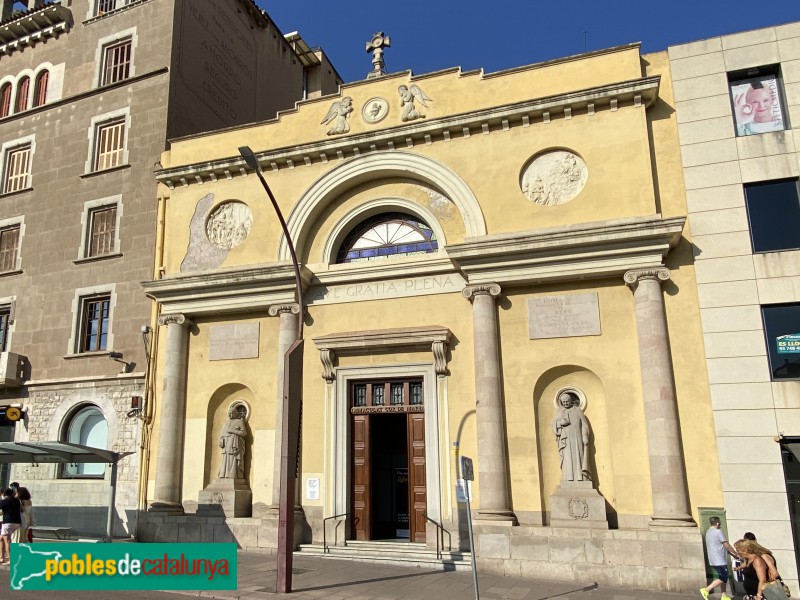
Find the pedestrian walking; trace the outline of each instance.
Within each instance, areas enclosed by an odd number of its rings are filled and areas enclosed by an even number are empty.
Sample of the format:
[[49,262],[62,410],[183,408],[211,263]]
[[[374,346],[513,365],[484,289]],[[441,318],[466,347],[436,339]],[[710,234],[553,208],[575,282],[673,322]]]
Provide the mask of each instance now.
[[700,589],[700,594],[707,600],[711,592],[719,586],[721,592],[721,600],[730,600],[726,592],[729,578],[728,563],[728,555],[739,558],[733,546],[729,543],[721,529],[721,522],[719,517],[714,516],[709,519],[710,526],[706,534],[706,547],[709,564],[715,572],[716,578],[706,587]]
[[10,550],[11,536],[21,526],[21,502],[15,496],[14,492],[11,488],[7,488],[3,492],[0,502],[0,511],[2,511],[2,524],[0,527],[0,564],[10,562]]
[[21,504],[21,526],[12,536],[12,543],[28,543],[32,542],[32,532],[31,527],[34,525],[32,501],[30,491],[25,487],[18,487],[16,491],[16,496]]

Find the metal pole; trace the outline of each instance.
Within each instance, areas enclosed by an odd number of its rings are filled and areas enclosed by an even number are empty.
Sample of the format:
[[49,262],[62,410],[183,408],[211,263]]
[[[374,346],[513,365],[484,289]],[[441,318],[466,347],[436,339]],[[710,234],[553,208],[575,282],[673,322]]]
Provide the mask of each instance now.
[[464,483],[464,494],[467,506],[467,517],[471,561],[473,577],[473,583],[476,600],[480,600],[479,592],[476,561],[475,554],[473,530],[471,514],[471,483],[474,479],[474,471],[472,459],[465,456],[461,456],[459,461],[461,469],[461,476]]
[[116,460],[112,463],[111,470],[108,513],[107,518],[106,542],[110,544],[113,540],[113,530],[115,511],[116,485],[117,485],[117,469],[118,463]]
[[278,528],[278,547],[276,589],[277,593],[290,593],[292,586],[292,555],[294,544],[294,525],[295,481],[297,473],[300,432],[299,412],[297,418],[290,419],[290,414],[294,415],[295,404],[302,403],[304,305],[299,265],[294,246],[285,220],[274,196],[262,173],[260,164],[249,146],[243,146],[238,150],[248,166],[253,169],[271,201],[287,242],[294,269],[297,301],[299,308],[297,339],[286,354],[284,372],[284,405],[282,429],[283,430],[280,472],[279,523]]
[[301,280],[299,266],[293,242],[290,236],[287,225],[275,198],[270,188],[263,175],[260,164],[251,149],[247,146],[239,147],[239,151],[245,161],[255,172],[261,183],[268,195],[279,220],[288,246],[294,269],[297,301],[300,309],[297,339],[303,339],[303,320],[304,310]]
[[475,555],[473,532],[471,513],[470,494],[470,485],[468,481],[465,482],[467,505],[468,527],[468,531],[470,543],[471,564],[472,566],[473,582],[476,600],[480,600],[477,571]]

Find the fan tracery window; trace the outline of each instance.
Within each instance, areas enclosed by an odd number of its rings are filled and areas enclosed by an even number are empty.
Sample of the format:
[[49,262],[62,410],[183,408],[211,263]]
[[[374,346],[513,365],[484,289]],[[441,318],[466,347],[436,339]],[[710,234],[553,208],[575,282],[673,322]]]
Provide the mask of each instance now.
[[437,252],[438,244],[435,234],[427,224],[416,217],[402,213],[384,213],[370,218],[362,222],[351,231],[342,244],[337,256],[337,263],[344,263],[374,260],[394,256],[405,256]]

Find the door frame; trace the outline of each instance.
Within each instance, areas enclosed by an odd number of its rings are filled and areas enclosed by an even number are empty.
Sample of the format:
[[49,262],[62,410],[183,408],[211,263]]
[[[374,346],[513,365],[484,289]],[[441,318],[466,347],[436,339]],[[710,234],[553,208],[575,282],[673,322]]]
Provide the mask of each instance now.
[[426,499],[428,517],[440,523],[442,512],[442,499],[441,482],[443,470],[440,435],[440,400],[438,393],[437,377],[433,363],[409,363],[398,365],[376,365],[356,367],[336,367],[335,380],[326,403],[326,430],[325,451],[328,458],[325,465],[329,492],[326,496],[327,514],[334,515],[352,512],[350,489],[352,484],[351,462],[350,411],[348,390],[352,380],[421,377],[423,382],[423,404],[425,417]]

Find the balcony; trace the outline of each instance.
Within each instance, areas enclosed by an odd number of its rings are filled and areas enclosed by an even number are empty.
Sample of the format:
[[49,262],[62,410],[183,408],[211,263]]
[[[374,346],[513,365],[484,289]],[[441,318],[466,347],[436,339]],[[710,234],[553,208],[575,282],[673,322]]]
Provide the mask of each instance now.
[[26,357],[10,352],[0,352],[0,389],[7,388],[17,387],[21,385],[24,378],[24,369]]
[[72,21],[72,15],[70,10],[60,4],[48,3],[24,12],[14,14],[10,18],[0,21],[0,57],[11,54],[60,35],[69,31]]

